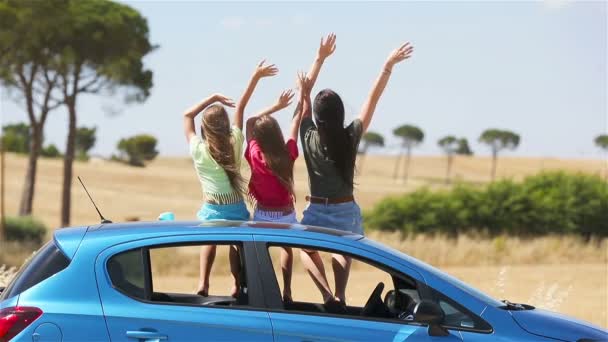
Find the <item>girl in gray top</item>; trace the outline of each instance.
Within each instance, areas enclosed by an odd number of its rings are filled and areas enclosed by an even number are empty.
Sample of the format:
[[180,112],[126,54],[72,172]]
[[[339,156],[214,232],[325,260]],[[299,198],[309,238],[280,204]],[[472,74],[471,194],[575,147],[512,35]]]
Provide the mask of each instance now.
[[[358,118],[344,128],[344,105],[339,95],[331,89],[320,90],[313,102],[314,123],[311,116],[303,117],[300,129],[300,135],[309,176],[310,194],[307,198],[309,204],[303,214],[302,224],[320,226],[363,234],[361,212],[353,196],[353,182],[356,156],[360,139],[369,126],[378,101],[388,82],[394,65],[410,57],[414,48],[407,42],[392,52],[384,64],[380,74],[375,82]],[[304,265],[313,277],[326,303],[339,301],[340,305],[345,305],[345,293],[351,262],[349,257],[336,254],[331,255],[335,281],[335,292],[332,293],[326,277],[323,263],[318,253],[313,251],[302,251],[301,256]],[[330,34],[320,45],[316,59],[308,75],[313,85],[325,59],[335,51],[336,34]]]

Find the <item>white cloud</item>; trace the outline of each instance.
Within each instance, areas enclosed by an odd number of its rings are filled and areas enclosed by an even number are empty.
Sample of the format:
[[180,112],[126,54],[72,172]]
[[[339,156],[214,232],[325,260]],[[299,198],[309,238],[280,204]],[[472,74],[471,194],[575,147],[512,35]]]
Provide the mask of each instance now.
[[225,29],[232,30],[238,30],[242,27],[244,26],[245,22],[244,18],[239,16],[229,16],[221,19],[220,24],[221,27]]

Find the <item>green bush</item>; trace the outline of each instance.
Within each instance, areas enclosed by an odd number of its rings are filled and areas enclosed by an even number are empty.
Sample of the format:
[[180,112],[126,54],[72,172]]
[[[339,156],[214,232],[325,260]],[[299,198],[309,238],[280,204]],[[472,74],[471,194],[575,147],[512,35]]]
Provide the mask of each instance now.
[[89,128],[85,127],[80,127],[76,129],[75,137],[75,141],[76,159],[80,161],[88,161],[89,157],[88,153],[95,144],[96,142],[96,127]]
[[20,123],[16,124],[4,125],[2,129],[3,133],[2,138],[2,143],[6,151],[25,154],[29,153],[30,143],[30,132],[29,125],[25,123]]
[[7,217],[6,220],[5,232],[7,241],[32,242],[38,244],[42,243],[46,235],[47,229],[44,224],[30,216],[23,217]]
[[120,159],[129,163],[130,165],[143,167],[145,161],[149,161],[154,159],[158,155],[158,151],[156,150],[157,140],[156,138],[150,135],[143,134],[120,140],[117,146],[117,148],[120,153]]
[[60,152],[54,144],[51,144],[47,146],[42,148],[41,150],[41,154],[43,157],[52,158],[57,158],[61,157],[61,153]]
[[608,236],[608,184],[597,176],[559,172],[548,172],[529,177],[522,182],[507,180],[496,182],[484,187],[476,187],[464,184],[457,185],[449,191],[432,192],[427,189],[421,189],[403,196],[384,199],[365,215],[365,225],[371,229],[398,230],[408,233],[424,232],[428,233],[439,232],[453,235],[464,232],[483,231],[493,234],[534,235],[571,233],[604,236]]

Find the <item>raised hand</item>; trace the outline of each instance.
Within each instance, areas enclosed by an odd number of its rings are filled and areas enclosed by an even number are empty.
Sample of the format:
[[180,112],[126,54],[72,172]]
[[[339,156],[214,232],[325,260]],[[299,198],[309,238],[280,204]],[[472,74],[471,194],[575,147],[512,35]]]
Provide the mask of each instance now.
[[217,93],[213,95],[213,98],[214,102],[219,102],[228,107],[235,107],[235,104],[233,100],[221,94]]
[[311,90],[312,86],[312,81],[308,78],[306,73],[302,72],[298,72],[297,77],[297,86],[299,90],[300,88],[301,95],[304,96],[310,95]]
[[294,95],[293,90],[289,89],[282,92],[275,106],[276,106],[277,110],[279,110],[287,107],[290,105]]
[[265,65],[263,64],[267,61],[265,59],[258,63],[254,73],[257,78],[260,78],[273,76],[277,74],[278,72],[278,68],[274,65],[276,64]]
[[331,55],[335,51],[336,47],[336,36],[334,33],[330,33],[325,39],[321,38],[321,40],[317,55],[321,59],[325,59]]
[[313,81],[309,78],[307,74],[303,72],[298,72],[296,81],[297,85],[300,90],[299,101],[292,120],[292,124],[290,134],[290,138],[297,142],[298,133],[303,116],[304,117],[308,117],[311,115],[310,94],[313,85]]
[[408,42],[391,52],[385,64],[387,68],[391,68],[396,64],[406,59],[410,58],[413,51],[413,46]]
[[393,66],[398,63],[410,57],[413,51],[413,47],[408,42],[393,51],[389,56],[384,65],[383,69],[375,82],[367,99],[363,106],[359,117],[363,125],[363,132],[365,133],[370,124],[378,102],[389,80]]

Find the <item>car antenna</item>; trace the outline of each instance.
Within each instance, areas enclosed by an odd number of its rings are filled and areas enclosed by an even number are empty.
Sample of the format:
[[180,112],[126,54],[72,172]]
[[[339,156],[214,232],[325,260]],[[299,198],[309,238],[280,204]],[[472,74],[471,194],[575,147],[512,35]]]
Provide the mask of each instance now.
[[78,179],[85,191],[93,205],[99,215],[102,224],[107,224],[112,223],[112,221],[105,219],[96,205],[88,191],[86,187],[79,176],[78,175]]

